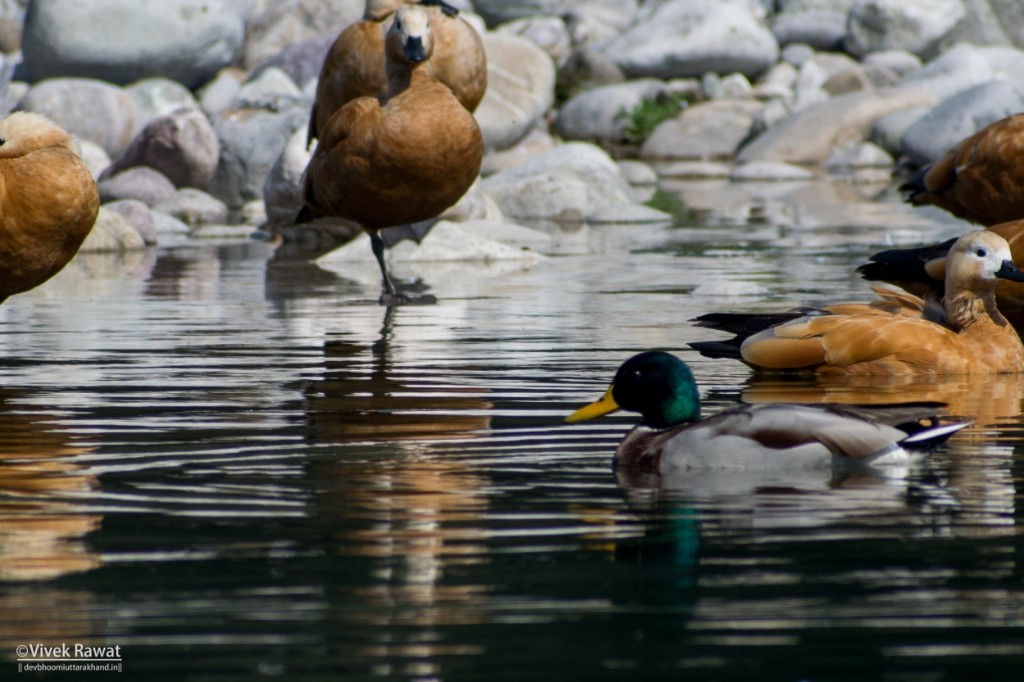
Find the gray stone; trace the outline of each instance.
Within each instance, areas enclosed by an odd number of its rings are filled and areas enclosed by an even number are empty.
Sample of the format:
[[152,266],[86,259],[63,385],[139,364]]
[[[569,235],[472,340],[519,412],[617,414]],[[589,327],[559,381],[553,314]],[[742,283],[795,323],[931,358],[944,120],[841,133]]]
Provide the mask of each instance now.
[[44,114],[67,131],[77,136],[97,143],[113,158],[120,156],[132,141],[141,124],[140,117],[135,102],[127,92],[117,86],[91,79],[61,78],[42,81],[33,86],[18,105],[20,109]]
[[307,148],[307,129],[303,127],[296,130],[288,140],[285,147],[267,175],[263,190],[263,197],[267,222],[272,226],[293,224],[298,213],[303,205],[303,174],[312,154]]
[[746,146],[737,157],[740,161],[776,160],[794,163],[823,163],[834,148],[848,143],[865,140],[877,119],[899,110],[935,104],[935,98],[927,92],[906,88],[894,88],[886,90],[857,92],[840,96],[801,111],[783,120]]
[[151,215],[156,232],[161,239],[170,236],[181,236],[190,234],[191,230],[188,225],[176,218],[160,211],[152,211]]
[[593,88],[622,82],[626,80],[626,76],[622,69],[609,57],[593,49],[582,48],[573,51],[557,71],[557,85],[560,96],[567,99],[575,95]]
[[128,85],[124,88],[133,99],[139,112],[140,121],[143,126],[159,117],[163,116],[185,109],[199,110],[199,105],[191,91],[180,84],[165,78],[148,78]]
[[896,49],[903,49],[927,59],[936,54],[941,44],[967,15],[962,0],[857,0],[850,9],[846,42],[847,51],[859,57],[874,51]]
[[587,222],[597,224],[657,223],[672,221],[673,215],[641,204],[629,204],[625,205],[610,206],[599,209],[587,216]]
[[646,163],[635,160],[626,159],[617,161],[619,169],[623,176],[632,186],[655,185],[658,180],[658,174],[651,166]]
[[105,204],[104,209],[117,213],[129,223],[142,238],[146,244],[157,244],[157,234],[150,208],[143,202],[136,200],[119,200]]
[[768,69],[777,59],[779,52],[778,44],[771,32],[753,13],[745,0],[726,0],[710,3],[700,0],[669,0],[655,9],[652,15],[603,45],[603,51],[612,58],[631,76],[666,78],[702,75],[706,72],[727,73],[737,72],[752,77]]
[[232,107],[240,90],[246,74],[238,69],[230,68],[220,71],[217,76],[198,91],[199,100],[201,108],[212,120]]
[[155,204],[153,209],[167,214],[180,220],[194,229],[198,226],[223,223],[227,220],[228,214],[227,206],[219,200],[200,190],[193,188],[182,188],[173,197]]
[[814,173],[803,167],[787,163],[775,161],[754,161],[737,165],[730,174],[730,179],[734,181],[801,181],[813,179]]
[[811,46],[803,43],[790,43],[781,49],[780,59],[784,62],[798,68],[815,56],[816,52]]
[[1012,45],[1024,48],[1024,5],[1017,0],[964,0],[967,15],[951,36],[951,40],[982,45]]
[[718,100],[696,104],[688,108],[679,116],[661,123],[641,147],[640,156],[645,159],[722,159],[732,158],[741,144],[751,133],[751,129],[763,105],[753,100]]
[[308,107],[296,104],[280,111],[256,109],[228,110],[213,123],[220,145],[220,161],[213,179],[206,188],[211,194],[227,204],[230,209],[237,209],[248,201],[262,197],[263,187],[269,173],[295,131],[308,125]]
[[529,40],[515,35],[488,33],[483,38],[488,64],[488,86],[484,97],[475,113],[487,147],[491,149],[506,149],[517,143],[538,123],[554,101],[555,68],[551,58]]
[[137,166],[102,180],[97,184],[102,202],[115,201],[125,199],[135,199],[151,206],[162,201],[173,197],[176,191],[173,183],[156,170],[145,166]]
[[869,142],[865,142],[841,147],[835,150],[826,161],[824,165],[831,171],[850,169],[877,168],[891,169],[894,165],[894,159],[887,151]]
[[205,114],[195,109],[185,109],[153,120],[138,135],[124,154],[106,170],[104,178],[136,166],[147,166],[158,170],[177,187],[205,187],[213,177],[218,165],[219,149],[218,138]]
[[118,252],[144,249],[145,245],[143,239],[135,229],[119,214],[101,207],[94,226],[79,249],[79,253]]
[[974,86],[994,79],[996,74],[989,60],[977,46],[959,44],[929,62],[919,69],[909,73],[901,80],[900,84],[930,91],[941,100]]
[[511,21],[496,28],[497,32],[507,33],[520,36],[529,40],[546,52],[557,65],[565,62],[572,48],[572,41],[565,23],[560,17],[552,16],[532,16]]
[[742,74],[734,73],[721,77],[713,72],[708,72],[702,80],[702,89],[707,99],[744,99],[752,97],[752,87],[749,80]]
[[276,67],[269,66],[261,69],[254,73],[250,79],[243,83],[231,107],[239,109],[265,106],[270,107],[279,107],[281,101],[302,99],[302,93],[299,88],[284,71]]
[[490,151],[485,154],[482,166],[481,175],[488,176],[510,169],[523,164],[530,159],[554,148],[557,144],[546,125],[541,124],[530,131],[522,140],[512,147],[501,151]]
[[958,142],[986,126],[1011,114],[1017,113],[1024,109],[1024,95],[1010,84],[1004,81],[992,81],[972,88],[945,100],[919,119],[907,129],[902,140],[902,150],[919,164],[929,163],[939,158]]
[[905,133],[914,123],[931,110],[931,107],[914,107],[896,112],[882,117],[875,124],[870,135],[870,140],[883,149],[894,155],[902,155],[902,139]]
[[634,194],[613,160],[595,145],[575,142],[565,144],[530,160],[518,167],[493,176],[482,181],[483,189],[494,198],[505,215],[515,218],[544,218],[558,220],[581,220],[605,207],[634,203]]
[[241,65],[247,70],[252,70],[265,64],[289,46],[307,40],[327,35],[334,37],[350,24],[362,17],[365,1],[361,0],[281,0],[263,5],[263,9],[248,21],[242,54]]
[[794,43],[806,44],[820,50],[834,50],[841,45],[846,33],[846,13],[816,10],[780,14],[772,21],[771,29],[780,45],[788,45]]
[[873,52],[865,56],[861,63],[866,68],[870,66],[883,66],[901,77],[918,70],[923,66],[922,61],[918,56],[904,50],[888,50],[884,51]]
[[655,169],[660,177],[678,179],[715,179],[728,177],[732,170],[732,166],[726,163],[702,161],[674,161],[665,163],[658,163]]
[[476,12],[492,27],[507,22],[525,17],[541,15],[553,15],[558,13],[564,3],[564,0],[474,0],[473,5]]
[[78,0],[74,2],[30,2],[26,13],[23,37],[25,67],[30,80],[67,76],[89,77],[122,84],[153,76],[163,76],[192,88],[202,84],[234,59],[243,39],[243,19],[220,0],[177,0],[173,2],[139,2],[135,0]]
[[629,113],[645,99],[652,100],[665,93],[665,83],[655,79],[640,79],[624,83],[594,88],[571,99],[562,106],[554,126],[554,132],[567,139],[612,142],[626,142],[625,131],[629,124]]
[[318,78],[321,67],[325,57],[336,36],[332,34],[326,34],[304,40],[286,47],[268,61],[265,65],[279,68],[287,74],[296,85],[303,87]]
[[109,155],[100,145],[90,140],[83,139],[76,139],[79,155],[88,167],[94,178],[99,178],[102,173],[111,163],[111,159]]

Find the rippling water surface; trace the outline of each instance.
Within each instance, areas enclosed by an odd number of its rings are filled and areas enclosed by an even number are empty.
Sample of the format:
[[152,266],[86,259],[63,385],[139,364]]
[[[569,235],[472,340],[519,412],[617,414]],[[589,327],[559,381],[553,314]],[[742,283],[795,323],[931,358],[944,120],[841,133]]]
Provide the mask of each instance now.
[[[721,309],[777,309],[867,296],[852,268],[885,244],[948,238],[964,227],[850,185],[733,186],[719,183],[666,183],[657,201],[678,209],[676,224],[553,228],[547,258],[534,265],[428,264],[395,268],[398,277],[420,275],[441,302],[386,311],[374,303],[379,286],[373,264],[321,265],[280,257],[262,243],[204,242],[128,256],[83,256],[49,285],[0,306],[0,678],[15,672],[18,646],[35,643],[121,646],[124,675],[155,679],[552,679],[937,680],[1018,678],[1024,659],[1024,547],[1018,527],[1024,468],[1020,381],[850,384],[755,381],[743,366],[698,357],[685,342],[716,336],[687,322],[696,314]],[[571,427],[561,423],[566,413],[601,394],[621,360],[649,347],[676,350],[693,366],[710,412],[739,400],[874,401],[939,398],[976,423],[903,481],[873,477],[701,475],[669,480],[611,472],[609,457],[632,420],[627,415]]]

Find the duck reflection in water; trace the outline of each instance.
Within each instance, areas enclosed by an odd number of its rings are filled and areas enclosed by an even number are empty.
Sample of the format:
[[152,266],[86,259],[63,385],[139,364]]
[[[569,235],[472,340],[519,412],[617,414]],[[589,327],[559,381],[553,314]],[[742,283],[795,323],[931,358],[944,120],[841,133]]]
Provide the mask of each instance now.
[[[427,363],[407,368],[391,361],[396,309],[389,306],[385,311],[379,339],[371,346],[341,338],[328,340],[324,344],[325,371],[321,379],[310,384],[306,392],[306,412],[311,438],[320,441],[380,440],[385,442],[473,438],[487,433],[490,429],[492,405],[485,388],[455,385],[443,379],[434,379]],[[436,376],[450,376],[454,371],[446,365]]]
[[77,444],[52,421],[54,417],[25,403],[23,391],[2,388],[0,395],[0,514],[0,581],[45,580],[98,567],[102,561],[81,540],[86,534],[99,528],[102,516],[84,512],[68,500],[70,496],[89,492],[97,486],[96,478],[73,460],[75,456],[88,452],[90,448]]

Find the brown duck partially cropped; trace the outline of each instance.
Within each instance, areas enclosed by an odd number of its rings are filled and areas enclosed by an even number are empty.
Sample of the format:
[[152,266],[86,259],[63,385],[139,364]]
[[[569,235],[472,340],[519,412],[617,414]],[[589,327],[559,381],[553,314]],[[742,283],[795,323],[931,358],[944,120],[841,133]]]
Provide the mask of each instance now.
[[907,201],[916,205],[935,205],[959,217],[978,224],[989,226],[1013,220],[1024,219],[1024,114],[1016,114],[995,122],[957,144],[941,158],[917,171],[899,188],[907,193]]
[[429,74],[427,66],[435,46],[428,11],[416,5],[400,7],[386,40],[387,69],[389,89],[383,103],[374,97],[361,97],[345,105],[328,120],[304,177],[304,206],[297,219],[298,223],[324,216],[336,216],[359,223],[369,234],[384,280],[385,302],[399,302],[384,261],[384,244],[377,233],[382,228],[432,219],[457,202],[479,175],[483,153],[483,140],[477,123],[447,87]]
[[[415,0],[367,0],[363,20],[350,25],[338,36],[325,57],[318,80],[316,96],[311,113],[308,136],[310,140],[318,138],[333,113],[350,101],[365,96],[385,98],[389,88],[385,64],[385,38],[391,27],[395,11],[405,4],[414,4]],[[426,71],[450,88],[462,105],[471,112],[475,110],[485,94],[487,82],[486,59],[482,41],[477,31],[458,15],[457,10],[438,0],[422,0],[419,4],[427,13],[437,46]]]
[[[853,310],[802,316],[758,331],[754,325],[733,344],[739,358],[755,369],[774,371],[812,371],[819,374],[932,375],[976,375],[1024,372],[1024,347],[1019,336],[998,309],[994,298],[997,280],[1024,281],[1024,273],[1011,262],[1007,242],[994,232],[979,230],[964,234],[950,249],[941,316],[933,316],[923,300],[918,303],[920,314],[914,314],[913,296],[904,295],[908,301],[893,312]],[[716,351],[715,342],[689,344],[706,355],[731,356]]]
[[[945,242],[919,247],[886,250],[872,255],[869,263],[859,267],[858,271],[868,280],[889,282],[928,300],[941,300],[945,293],[945,282],[949,251],[956,240],[952,239]],[[1020,334],[1024,334],[1024,283],[1001,279],[996,286],[996,302],[998,309]],[[988,230],[1000,236],[1007,241],[1014,264],[1024,268],[1024,220],[1016,220],[991,226]]]
[[74,256],[96,221],[100,202],[96,184],[90,172],[76,152],[69,134],[40,114],[16,111],[0,122],[0,303],[9,296],[29,290],[43,283],[62,269]]

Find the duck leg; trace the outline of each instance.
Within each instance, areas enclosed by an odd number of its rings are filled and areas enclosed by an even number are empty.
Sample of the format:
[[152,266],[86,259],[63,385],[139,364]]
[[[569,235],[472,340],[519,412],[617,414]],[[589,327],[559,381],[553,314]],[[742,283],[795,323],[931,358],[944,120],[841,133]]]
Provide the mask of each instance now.
[[390,307],[395,305],[410,304],[432,304],[438,300],[433,295],[412,296],[398,291],[393,282],[387,270],[385,259],[386,244],[376,231],[370,233],[371,244],[373,252],[381,271],[384,290],[379,300],[380,304]]

